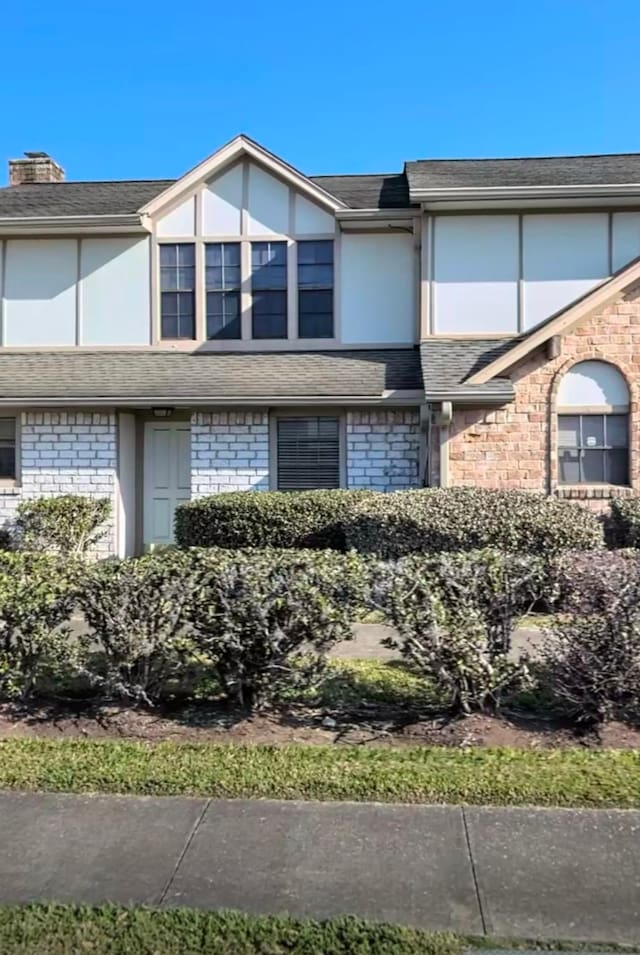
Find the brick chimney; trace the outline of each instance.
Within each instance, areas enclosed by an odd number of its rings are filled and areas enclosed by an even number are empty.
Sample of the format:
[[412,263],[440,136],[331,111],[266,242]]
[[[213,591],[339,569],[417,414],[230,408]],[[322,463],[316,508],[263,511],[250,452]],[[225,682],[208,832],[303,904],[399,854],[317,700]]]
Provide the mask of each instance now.
[[24,158],[9,160],[9,186],[37,183],[50,183],[63,181],[65,176],[64,169],[45,152],[25,152]]

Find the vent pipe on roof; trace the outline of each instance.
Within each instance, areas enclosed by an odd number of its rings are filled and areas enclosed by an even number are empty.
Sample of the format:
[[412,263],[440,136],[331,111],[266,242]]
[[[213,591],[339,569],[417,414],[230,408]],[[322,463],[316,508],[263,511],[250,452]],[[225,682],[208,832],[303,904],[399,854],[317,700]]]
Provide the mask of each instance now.
[[50,183],[63,181],[65,176],[64,169],[45,152],[25,152],[24,158],[9,160],[9,186],[37,183]]

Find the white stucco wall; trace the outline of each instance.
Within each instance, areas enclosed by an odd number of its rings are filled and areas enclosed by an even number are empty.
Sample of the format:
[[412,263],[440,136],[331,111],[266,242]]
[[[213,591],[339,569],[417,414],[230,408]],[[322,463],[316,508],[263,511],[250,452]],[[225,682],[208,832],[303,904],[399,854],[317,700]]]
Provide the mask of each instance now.
[[340,294],[341,338],[344,343],[409,343],[415,341],[417,317],[417,259],[413,235],[395,233],[391,235],[373,234],[343,234],[341,239]]
[[168,213],[157,222],[156,229],[159,236],[166,237],[189,237],[195,234],[195,199],[192,195]]
[[248,200],[248,234],[253,235],[276,234],[289,234],[289,187],[271,175],[255,164],[250,164],[249,169]]
[[[430,267],[431,287],[431,322],[434,332],[441,334],[517,333],[519,329],[519,293],[521,297],[520,319],[524,329],[529,329],[569,304],[640,254],[640,212],[577,212],[544,214],[530,212],[519,217],[515,214],[483,215],[438,215],[433,220],[433,253]],[[428,220],[425,216],[423,234],[425,249],[429,240]]]
[[524,327],[529,328],[539,323],[590,289],[609,274],[608,257],[608,216],[603,213],[577,213],[560,215],[524,215],[523,220],[523,239]]
[[519,225],[517,216],[479,216],[437,217],[434,231],[434,276],[433,287],[434,331],[439,334],[456,333],[509,333],[517,331],[519,261],[518,238]]
[[78,272],[78,242],[74,239],[22,239],[7,241],[5,257],[4,306],[4,344],[9,345],[74,345],[76,341],[76,284]]
[[109,238],[83,239],[80,248],[80,342],[87,345],[142,345],[150,343],[151,328],[150,315],[150,239],[113,237]]
[[202,193],[203,215],[203,230],[205,235],[218,236],[229,236],[240,235],[241,229],[242,194],[242,183],[243,175],[242,164],[238,163],[211,181],[204,189]]

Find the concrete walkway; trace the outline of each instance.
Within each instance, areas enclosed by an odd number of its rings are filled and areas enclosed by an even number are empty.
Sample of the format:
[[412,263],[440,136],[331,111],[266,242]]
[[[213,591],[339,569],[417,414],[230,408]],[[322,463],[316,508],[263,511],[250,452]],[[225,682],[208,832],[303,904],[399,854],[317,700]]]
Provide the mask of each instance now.
[[7,793],[0,795],[0,903],[52,900],[82,903],[116,902],[171,906],[181,905],[324,917],[352,914],[432,929],[505,936],[637,943],[640,939],[640,812],[465,808],[368,804],[84,796]]

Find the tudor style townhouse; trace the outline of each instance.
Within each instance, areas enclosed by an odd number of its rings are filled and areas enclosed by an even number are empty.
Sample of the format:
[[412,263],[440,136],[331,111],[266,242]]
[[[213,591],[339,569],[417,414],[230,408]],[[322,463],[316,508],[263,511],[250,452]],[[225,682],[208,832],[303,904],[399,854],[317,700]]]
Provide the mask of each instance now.
[[396,174],[307,177],[245,136],[239,136],[176,181],[65,182],[62,167],[42,152],[9,162],[9,186],[0,190],[0,523],[10,523],[20,499],[74,492],[111,498],[114,513],[102,552],[127,555],[171,541],[175,506],[195,496],[241,489],[369,488],[387,491],[422,486],[517,487],[580,499],[593,506],[639,488],[640,258],[640,154],[527,159],[413,161]]

